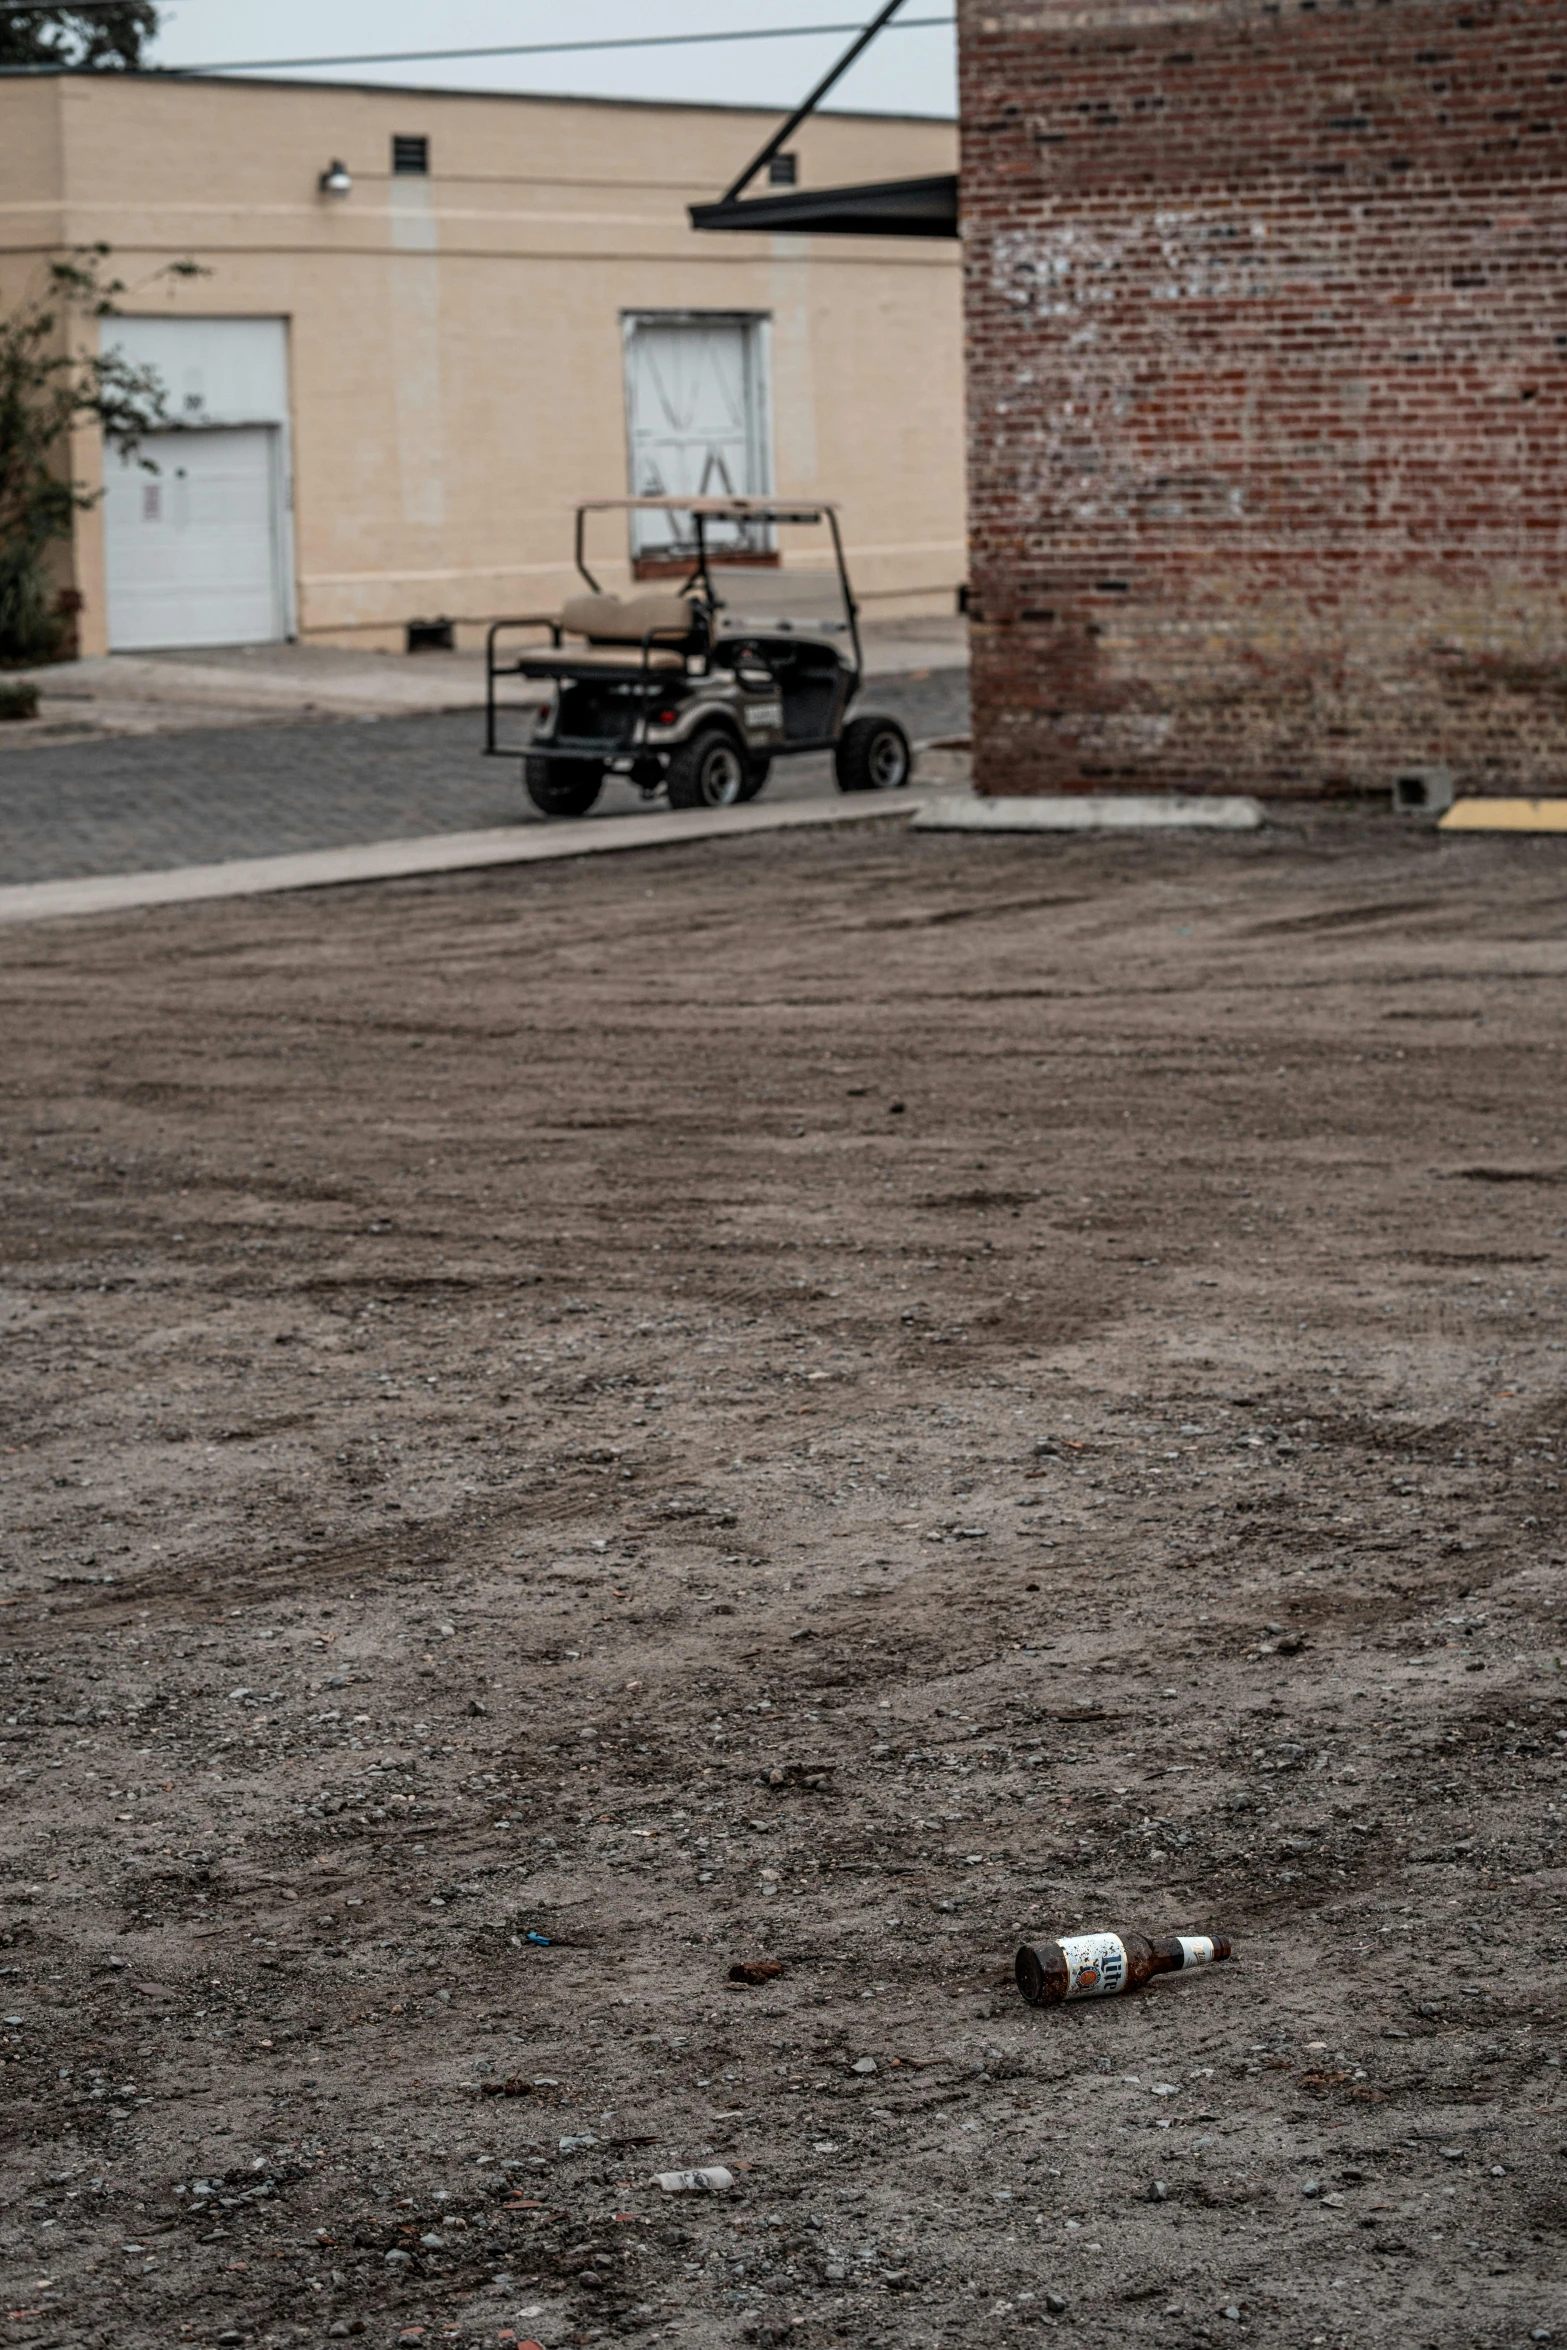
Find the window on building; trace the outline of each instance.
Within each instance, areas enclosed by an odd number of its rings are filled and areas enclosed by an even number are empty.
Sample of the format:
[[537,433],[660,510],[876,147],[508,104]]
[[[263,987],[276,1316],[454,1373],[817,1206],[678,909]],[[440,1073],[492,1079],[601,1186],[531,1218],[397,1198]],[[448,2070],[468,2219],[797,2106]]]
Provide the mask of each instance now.
[[[755,314],[718,312],[624,313],[631,487],[638,496],[766,496],[772,484],[768,320]],[[639,577],[664,576],[660,566],[684,560],[690,551],[681,527],[690,518],[664,510],[641,511],[632,516],[632,551]],[[746,561],[777,559],[770,535],[762,525],[711,524],[706,538],[710,550],[733,549]]]
[[429,171],[429,141],[426,136],[394,134],[392,140],[392,170],[394,175],[427,175]]
[[789,151],[774,155],[768,162],[768,183],[775,186],[795,186],[798,180],[798,160],[795,152]]

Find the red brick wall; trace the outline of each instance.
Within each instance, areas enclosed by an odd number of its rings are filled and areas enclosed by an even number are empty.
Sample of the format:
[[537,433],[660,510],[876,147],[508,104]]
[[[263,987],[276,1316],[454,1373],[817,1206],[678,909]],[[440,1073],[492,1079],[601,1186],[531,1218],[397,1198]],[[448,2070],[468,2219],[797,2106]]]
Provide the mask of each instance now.
[[1467,789],[1567,789],[1567,0],[1355,0],[1263,7],[1254,0],[960,0],[977,777],[985,792],[1170,787],[1287,793],[1382,789],[1399,766],[1443,762]]

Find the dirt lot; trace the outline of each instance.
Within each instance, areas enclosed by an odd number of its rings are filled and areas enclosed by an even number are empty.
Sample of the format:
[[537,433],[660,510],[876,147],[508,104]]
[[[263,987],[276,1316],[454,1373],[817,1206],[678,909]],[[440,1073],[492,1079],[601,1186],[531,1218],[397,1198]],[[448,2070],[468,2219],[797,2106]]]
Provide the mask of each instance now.
[[[1564,2333],[1563,1597],[1566,876],[1561,843],[1437,841],[1371,818],[1320,818],[1214,843],[817,835],[10,934],[0,964],[6,1151],[2,1673],[5,2339],[34,2345],[668,2339],[707,2350],[748,2342],[1518,2344]],[[1031,2011],[1009,1985],[1018,1937],[1099,1925],[1234,1932],[1238,1959],[1135,1998]],[[731,2165],[728,2196],[662,2196],[648,2174],[697,2159]],[[731,1988],[730,1965],[767,1956],[781,1976]]]

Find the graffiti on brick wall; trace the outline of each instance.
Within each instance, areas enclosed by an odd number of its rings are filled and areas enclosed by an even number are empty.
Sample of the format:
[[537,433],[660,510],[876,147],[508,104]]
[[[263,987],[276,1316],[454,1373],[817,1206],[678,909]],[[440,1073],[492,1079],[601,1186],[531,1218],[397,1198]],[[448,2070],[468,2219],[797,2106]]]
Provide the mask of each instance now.
[[1472,789],[1548,787],[1567,762],[1567,112],[1553,102],[1567,8],[1497,0],[1482,43],[1462,7],[1429,1],[1369,18],[1268,17],[1261,8],[965,11],[964,132],[976,753],[985,789],[1123,783],[1319,791],[1377,790],[1402,762],[1443,761]]
[[1166,783],[1330,792],[1380,789],[1399,764],[1441,761],[1470,789],[1548,788],[1567,772],[1567,116],[1559,101],[1567,0],[1491,0],[1482,15],[1457,0],[1370,11],[1270,11],[1259,3],[962,0],[962,65],[976,758],[984,788]]

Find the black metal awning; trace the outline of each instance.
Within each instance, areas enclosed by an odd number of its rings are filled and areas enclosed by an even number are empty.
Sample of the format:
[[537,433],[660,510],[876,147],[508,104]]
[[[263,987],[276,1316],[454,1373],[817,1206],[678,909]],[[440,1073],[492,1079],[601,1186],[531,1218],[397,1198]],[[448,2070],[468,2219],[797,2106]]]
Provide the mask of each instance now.
[[821,235],[873,235],[954,239],[958,234],[958,182],[955,174],[818,190],[802,190],[742,200],[727,199],[690,206],[691,225],[697,230],[785,233]]
[[689,206],[690,223],[695,230],[809,234],[955,238],[959,235],[958,180],[954,174],[819,190],[792,189],[787,193],[745,199],[744,191],[903,4],[901,0],[884,0],[884,5],[814,89],[717,201]]

